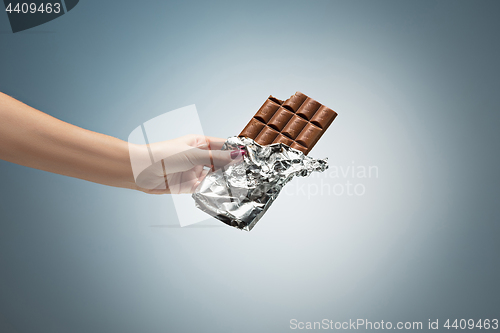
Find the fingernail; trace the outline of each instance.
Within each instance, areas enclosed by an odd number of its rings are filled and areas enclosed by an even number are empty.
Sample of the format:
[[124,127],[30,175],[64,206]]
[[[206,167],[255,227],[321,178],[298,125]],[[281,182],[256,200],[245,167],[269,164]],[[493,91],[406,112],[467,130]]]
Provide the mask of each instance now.
[[246,151],[241,149],[237,150],[232,151],[230,155],[231,155],[231,159],[235,159],[239,157],[240,156],[244,156],[246,153]]

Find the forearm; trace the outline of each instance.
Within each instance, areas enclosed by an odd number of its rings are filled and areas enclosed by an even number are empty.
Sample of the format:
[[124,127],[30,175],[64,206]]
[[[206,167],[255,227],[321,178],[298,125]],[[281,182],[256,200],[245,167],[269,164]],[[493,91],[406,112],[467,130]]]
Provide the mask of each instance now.
[[130,164],[127,142],[105,135],[86,130],[64,122],[32,108],[0,92],[0,159],[30,167],[116,187],[136,188]]

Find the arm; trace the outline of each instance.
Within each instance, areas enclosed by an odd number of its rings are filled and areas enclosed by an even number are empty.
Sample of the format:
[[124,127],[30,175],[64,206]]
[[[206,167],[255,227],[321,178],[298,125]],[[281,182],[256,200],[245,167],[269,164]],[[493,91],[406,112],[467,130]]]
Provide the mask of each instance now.
[[83,129],[52,117],[12,98],[0,92],[0,159],[25,166],[112,186],[127,188],[136,188],[130,164],[127,142],[102,134]]
[[[29,167],[112,186],[139,190],[149,193],[161,194],[166,193],[191,193],[206,175],[203,166],[220,167],[240,160],[243,152],[220,151],[225,139],[195,135],[190,135],[172,140],[154,143],[149,146],[133,145],[119,139],[80,128],[57,119],[20,102],[0,92],[0,159]],[[134,157],[134,165],[142,165],[140,174],[134,178],[130,156]],[[150,151],[158,162],[151,165]]]

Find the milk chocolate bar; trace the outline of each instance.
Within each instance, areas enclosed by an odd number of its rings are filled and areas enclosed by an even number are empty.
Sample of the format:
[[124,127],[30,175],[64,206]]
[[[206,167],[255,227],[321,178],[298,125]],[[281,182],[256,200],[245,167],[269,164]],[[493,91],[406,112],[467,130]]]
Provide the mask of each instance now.
[[247,137],[262,145],[268,145],[274,143],[282,143],[290,147],[301,151],[307,155],[330,125],[338,114],[334,111],[311,98],[297,91],[296,93],[284,102],[272,96],[268,98],[240,134],[239,137]]

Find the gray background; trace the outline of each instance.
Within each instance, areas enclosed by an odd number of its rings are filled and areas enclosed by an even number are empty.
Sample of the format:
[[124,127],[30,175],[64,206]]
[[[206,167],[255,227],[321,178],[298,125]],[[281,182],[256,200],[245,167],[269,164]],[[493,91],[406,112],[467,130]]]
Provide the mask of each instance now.
[[[0,332],[287,332],[290,319],[301,321],[365,319],[373,321],[419,321],[455,319],[499,318],[499,161],[498,157],[500,26],[498,1],[373,1],[195,2],[82,0],[71,12],[51,22],[25,32],[11,34],[6,13],[0,14],[0,90],[64,121],[126,140],[132,129],[161,113],[195,103],[207,135],[226,137],[237,134],[270,93],[283,100],[299,90],[336,110],[340,115],[310,155],[329,158],[333,166],[372,165],[379,167],[379,178],[350,180],[367,187],[364,196],[283,194],[250,234],[227,227],[176,228],[177,219],[171,198],[116,189],[27,168],[0,161]],[[330,185],[350,179],[325,179]],[[303,184],[319,183],[322,178],[315,177]]]

